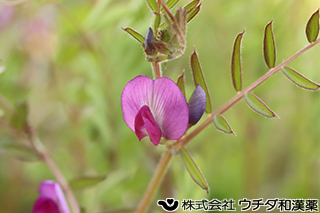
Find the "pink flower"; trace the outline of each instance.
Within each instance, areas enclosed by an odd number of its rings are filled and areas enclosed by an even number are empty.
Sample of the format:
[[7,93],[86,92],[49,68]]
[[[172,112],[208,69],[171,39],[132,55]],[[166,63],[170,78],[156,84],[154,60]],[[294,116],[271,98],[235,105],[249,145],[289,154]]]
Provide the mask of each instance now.
[[170,140],[176,140],[182,137],[185,133],[188,127],[189,113],[187,101],[177,85],[170,78],[163,77],[153,80],[146,76],[141,75],[133,79],[124,87],[121,98],[121,103],[124,120],[130,129],[134,131],[139,139],[140,140],[148,135],[152,143],[157,146],[162,138],[166,138]]
[[47,180],[42,182],[39,188],[39,191],[40,195],[37,199],[34,205],[34,207],[32,213],[68,213],[70,212],[62,190],[58,183],[55,182],[50,180]]

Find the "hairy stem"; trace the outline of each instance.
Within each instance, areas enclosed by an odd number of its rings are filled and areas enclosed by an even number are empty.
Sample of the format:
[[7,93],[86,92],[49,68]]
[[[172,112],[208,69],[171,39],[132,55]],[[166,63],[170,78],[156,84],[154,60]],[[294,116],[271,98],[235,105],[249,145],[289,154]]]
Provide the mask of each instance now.
[[160,77],[162,77],[161,64],[158,62],[152,62],[152,66],[154,79],[156,79]]
[[136,211],[136,213],[143,213],[147,211],[151,201],[159,187],[163,179],[164,175],[165,175],[170,162],[171,162],[172,156],[172,154],[168,151],[166,151],[162,157],[155,173],[150,183],[146,192],[145,193],[143,198],[138,207]]
[[184,137],[178,140],[172,148],[177,149],[179,150],[182,146],[183,147],[188,144],[191,140],[208,126],[212,123],[212,119],[218,114],[222,114],[234,105],[240,100],[244,97],[245,94],[251,91],[268,79],[270,77],[276,73],[281,70],[289,63],[302,54],[315,45],[319,43],[320,43],[320,38],[314,42],[309,44],[305,47],[297,52],[286,60],[274,68],[270,69],[267,73],[260,78],[245,89],[238,93],[224,105],[213,113],[208,116],[201,124],[190,133]]

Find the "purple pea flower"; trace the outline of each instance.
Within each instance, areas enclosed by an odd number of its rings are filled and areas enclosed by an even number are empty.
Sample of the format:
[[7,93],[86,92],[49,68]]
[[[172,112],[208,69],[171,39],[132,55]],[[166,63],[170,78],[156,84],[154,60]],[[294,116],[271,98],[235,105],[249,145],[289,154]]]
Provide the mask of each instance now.
[[205,111],[206,103],[207,99],[206,98],[206,94],[204,90],[203,90],[201,86],[197,85],[189,100],[189,105],[188,103],[189,111],[189,126],[191,126],[197,123],[200,119]]
[[39,188],[39,191],[40,195],[37,199],[34,205],[34,207],[32,213],[68,213],[70,212],[62,190],[59,184],[55,182],[50,180],[47,180],[42,182]]
[[134,131],[139,139],[140,140],[148,135],[152,143],[156,146],[158,145],[162,137],[172,140],[176,140],[182,137],[185,133],[188,127],[189,115],[188,105],[184,96],[177,85],[170,78],[163,77],[153,80],[146,76],[141,75],[133,79],[124,87],[121,98],[121,103],[124,120],[130,129]]

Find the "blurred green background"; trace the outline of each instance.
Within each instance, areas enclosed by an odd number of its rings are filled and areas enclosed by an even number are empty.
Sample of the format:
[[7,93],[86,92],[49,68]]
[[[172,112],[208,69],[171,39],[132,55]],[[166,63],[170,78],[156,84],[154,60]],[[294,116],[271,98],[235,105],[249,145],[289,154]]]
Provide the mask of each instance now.
[[[133,208],[137,206],[147,187],[165,147],[154,147],[147,138],[139,142],[135,134],[124,124],[120,103],[120,95],[125,84],[137,75],[152,76],[150,63],[145,61],[141,46],[119,27],[131,27],[144,34],[151,25],[153,16],[144,0],[79,0],[43,1],[28,1],[12,6],[0,5],[0,69],[5,70],[0,76],[0,93],[13,105],[22,100],[27,100],[30,110],[28,118],[52,157],[68,180],[84,176],[107,175],[106,179],[98,185],[74,192],[81,206],[91,213],[123,208]],[[156,200],[171,197],[178,199],[223,199],[288,198],[320,198],[320,93],[303,90],[290,83],[282,73],[278,73],[253,91],[282,119],[267,119],[251,111],[243,100],[224,114],[236,133],[237,137],[219,132],[211,125],[191,142],[187,147],[204,174],[210,187],[209,194],[196,185],[189,176],[179,156],[175,157],[160,190],[151,205],[150,212],[163,212],[156,204]],[[207,80],[214,110],[218,108],[235,95],[230,74],[230,62],[232,47],[236,35],[246,29],[243,40],[242,56],[244,88],[268,71],[262,53],[262,41],[264,26],[274,18],[274,31],[277,47],[277,65],[308,44],[305,34],[305,25],[310,16],[320,5],[318,1],[312,0],[227,0],[204,0],[199,15],[188,25],[186,53],[180,58],[168,63],[163,75],[176,80],[182,71],[186,70],[186,89],[188,98],[194,89],[189,64],[189,59],[195,45]],[[42,161],[26,162],[17,159],[1,148],[0,153],[0,213],[31,212],[40,181],[55,178]],[[320,46],[316,46],[288,65],[320,83]],[[0,128],[0,144],[19,143],[6,129]],[[5,111],[1,119],[6,122],[11,121]],[[189,1],[181,0],[179,5],[186,5]]]

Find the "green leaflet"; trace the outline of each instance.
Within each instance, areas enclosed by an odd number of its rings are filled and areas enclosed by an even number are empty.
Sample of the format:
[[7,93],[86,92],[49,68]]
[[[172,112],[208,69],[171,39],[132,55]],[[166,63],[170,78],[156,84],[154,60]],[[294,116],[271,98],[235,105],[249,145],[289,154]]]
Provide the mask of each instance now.
[[[168,0],[166,3],[166,4],[168,7],[170,9],[176,5],[179,1],[180,0]],[[165,10],[163,7],[161,10],[162,13],[166,11]]]
[[28,120],[29,108],[27,103],[24,99],[24,101],[20,101],[16,103],[15,112],[16,112],[12,118],[11,123],[14,127],[18,129],[22,129],[26,127],[28,124]]
[[203,88],[206,93],[207,99],[206,107],[205,111],[208,113],[210,113],[212,112],[212,108],[210,95],[208,91],[208,89],[200,63],[198,57],[196,50],[194,48],[194,51],[191,56],[191,67],[195,86],[200,85],[202,89]]
[[189,153],[186,149],[182,147],[180,150],[180,155],[191,177],[194,181],[197,184],[203,189],[207,191],[207,195],[209,192],[209,187],[206,180],[198,167]]
[[185,71],[183,70],[182,74],[178,77],[177,84],[179,88],[183,94],[186,99],[185,88]]
[[158,9],[158,5],[156,1],[157,0],[147,0],[147,2],[149,6],[153,12],[158,12],[159,8]]
[[249,106],[252,109],[256,112],[260,114],[270,118],[275,117],[279,118],[262,100],[255,95],[251,93],[247,93],[245,96],[245,100],[246,102]]
[[282,70],[286,77],[290,80],[296,85],[302,88],[309,90],[317,90],[320,88],[320,84],[318,84],[310,80],[292,68],[288,67],[286,67]]
[[310,43],[314,42],[317,39],[319,31],[319,8],[315,13],[314,12],[308,21],[308,22],[306,26],[306,34],[307,38]]
[[265,28],[264,34],[264,38],[263,42],[264,42],[263,48],[264,54],[264,58],[267,65],[270,69],[274,67],[275,66],[276,56],[276,52],[275,41],[272,28],[273,20],[267,24]]
[[4,110],[0,108],[0,118],[4,116],[5,114]]
[[26,146],[19,144],[7,144],[0,147],[0,150],[3,149],[11,155],[16,158],[23,161],[37,161],[40,159],[38,154],[33,150]]
[[101,182],[106,179],[106,176],[104,174],[103,176],[89,177],[82,177],[75,179],[71,181],[70,182],[70,186],[71,186],[73,190],[77,190],[82,189],[93,186]]
[[236,136],[236,135],[233,131],[231,127],[224,117],[221,115],[219,114],[213,118],[213,121],[216,128],[221,131],[228,134],[232,134]]
[[139,33],[131,28],[121,28],[128,33],[134,38],[141,43],[143,43],[145,39],[144,40],[144,36],[143,36]]
[[[201,4],[199,6],[198,3],[199,5],[200,0],[194,0],[184,7],[186,10],[187,15],[188,13],[187,18],[187,22],[191,21],[197,14],[199,12]],[[160,29],[163,29],[169,24],[165,22],[160,25]],[[164,8],[162,8],[161,12],[165,12]],[[169,2],[168,0],[167,5],[170,9],[168,2]],[[170,20],[170,23],[172,23],[172,20]],[[198,8],[197,6],[198,5]],[[191,12],[193,13],[190,13]]]
[[154,27],[154,31],[156,32],[160,25],[161,21],[161,17],[159,13],[155,13],[154,16],[155,14]]
[[233,48],[231,64],[231,69],[233,84],[236,91],[241,91],[242,87],[242,81],[241,62],[241,43],[243,35],[245,31],[245,29],[243,32],[238,34],[235,40]]
[[187,23],[191,21],[198,13],[200,10],[201,4],[198,5],[198,6],[193,9],[192,10],[192,11],[188,13],[187,18]]
[[186,12],[189,13],[199,4],[200,0],[193,0],[193,1],[189,3],[189,4],[185,6]]

